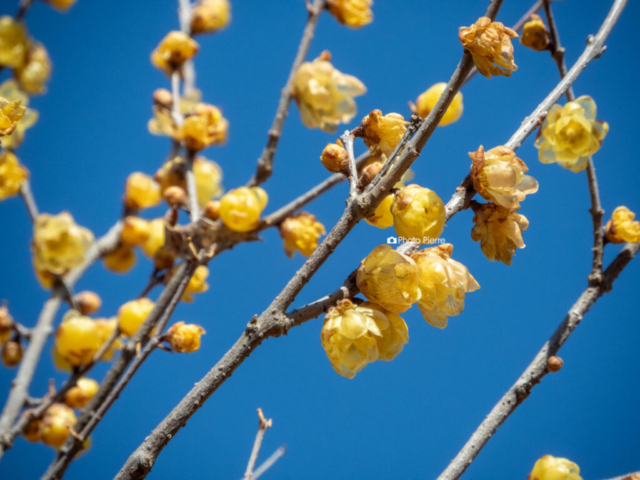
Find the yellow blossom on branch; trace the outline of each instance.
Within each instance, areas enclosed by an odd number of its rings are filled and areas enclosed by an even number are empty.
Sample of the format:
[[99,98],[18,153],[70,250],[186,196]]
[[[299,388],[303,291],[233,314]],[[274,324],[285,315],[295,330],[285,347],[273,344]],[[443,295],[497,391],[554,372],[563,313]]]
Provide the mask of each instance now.
[[522,36],[520,39],[520,43],[524,46],[536,51],[544,51],[549,47],[550,41],[550,35],[541,17],[536,14],[532,14],[530,20],[524,24]]
[[124,304],[119,308],[117,316],[120,330],[125,336],[132,337],[140,327],[154,308],[154,302],[145,297],[130,301]]
[[337,20],[341,24],[346,25],[351,28],[359,28],[365,26],[373,21],[373,14],[371,10],[373,0],[327,0],[327,7],[329,11]]
[[103,264],[105,268],[115,273],[126,273],[136,264],[136,254],[132,247],[126,244],[122,243],[106,254],[103,258]]
[[68,362],[73,366],[77,366],[89,364],[100,347],[100,336],[96,322],[92,319],[82,315],[78,311],[71,310],[65,314],[61,323],[58,327],[55,334],[55,347],[58,353]]
[[[425,119],[434,107],[447,87],[447,83],[441,82],[435,84],[420,95],[417,99],[415,109],[416,114]],[[457,92],[439,123],[438,126],[444,126],[456,122],[461,116],[463,112],[463,96],[461,92]]]
[[289,258],[293,258],[297,250],[302,255],[308,257],[312,254],[317,247],[320,236],[326,233],[325,228],[322,223],[319,222],[314,215],[305,212],[301,212],[284,220],[280,226],[279,230],[281,238],[284,240],[284,249],[286,254]]
[[131,208],[146,208],[158,205],[161,199],[160,187],[150,176],[140,172],[134,172],[128,177],[126,182],[124,200],[126,205]]
[[414,184],[401,189],[396,195],[391,206],[391,212],[394,218],[394,227],[398,236],[420,242],[427,242],[438,238],[444,229],[446,212],[444,203],[434,191]]
[[502,75],[510,77],[512,71],[516,71],[518,67],[514,64],[512,38],[517,38],[518,34],[513,30],[505,26],[500,22],[493,22],[489,17],[481,17],[472,27],[460,27],[459,39],[464,48],[471,54],[476,67],[481,74],[488,78],[494,75]]
[[75,386],[68,390],[64,399],[66,405],[72,408],[84,408],[86,405],[97,392],[99,388],[98,382],[92,379],[83,377],[78,380]]
[[13,331],[14,326],[14,322],[13,318],[10,314],[6,305],[6,302],[3,301],[0,305],[0,344],[5,343],[10,338]]
[[589,157],[599,150],[609,129],[608,123],[596,119],[597,108],[592,98],[588,96],[582,96],[574,101],[569,102],[563,107],[557,104],[550,109],[542,125],[535,144],[539,151],[539,160],[543,163],[557,163],[562,167],[578,173],[587,167]]
[[631,211],[625,206],[619,206],[614,211],[611,218],[607,223],[605,229],[605,236],[608,241],[615,244],[630,242],[634,243],[640,241],[640,221],[634,221],[635,213]]
[[444,244],[431,248],[425,249],[413,254],[412,258],[417,264],[419,271],[419,287],[422,295],[418,302],[418,306],[423,316],[428,323],[437,328],[446,328],[448,321],[448,316],[457,316],[463,311],[466,293],[478,290],[480,286],[464,265],[451,258],[453,244]]
[[[114,317],[109,319],[96,319],[95,322],[98,329],[100,348],[104,345],[114,333],[118,326],[118,319]],[[120,339],[116,337],[116,339],[103,355],[102,360],[104,361],[108,361],[112,359],[115,351],[121,349],[122,343]]]
[[223,196],[220,202],[219,213],[221,219],[225,226],[231,230],[239,232],[247,232],[256,228],[259,224],[260,215],[266,206],[268,201],[267,193],[261,187],[240,187],[240,188],[232,190]]
[[328,51],[324,51],[320,56],[311,62],[306,62],[301,65],[296,74],[293,87],[293,95],[299,109],[302,122],[309,128],[319,128],[327,132],[335,132],[339,124],[350,122],[357,112],[357,107],[353,98],[362,95],[366,92],[366,88],[362,82],[353,76],[344,74],[336,69],[330,62],[331,56]]
[[164,245],[165,241],[165,224],[163,218],[157,218],[148,222],[149,230],[149,234],[147,239],[142,246],[142,250],[145,255],[149,257],[153,257]]
[[389,194],[380,202],[373,215],[365,219],[367,224],[383,229],[390,227],[394,224],[394,217],[391,211],[391,206],[395,197],[393,194]]
[[199,45],[188,35],[179,31],[170,31],[159,44],[157,48],[151,53],[151,61],[154,66],[159,69],[169,73],[181,67],[185,62],[193,57],[199,51]]
[[34,125],[38,118],[38,112],[27,107],[29,103],[29,98],[25,92],[21,90],[16,80],[11,79],[4,82],[0,85],[0,97],[14,103],[19,100],[22,109],[24,106],[24,114],[16,123],[12,134],[8,134],[0,139],[2,146],[9,149],[15,149],[20,146],[24,138],[26,130]]
[[14,20],[11,16],[2,16],[0,19],[0,66],[12,68],[19,68],[24,64],[26,57],[29,45],[26,28],[22,22]]
[[44,444],[58,449],[63,445],[77,421],[77,417],[71,408],[63,404],[58,403],[54,403],[46,410],[40,423],[38,435]]
[[363,139],[365,144],[373,155],[384,155],[389,157],[402,138],[407,129],[406,127],[407,123],[402,115],[395,113],[390,113],[383,116],[381,110],[374,110],[363,119],[361,124]]
[[28,53],[26,63],[21,67],[14,70],[14,74],[19,83],[22,90],[28,94],[33,95],[41,94],[46,92],[46,84],[51,76],[52,64],[46,49],[41,43],[33,44]]
[[[190,303],[194,301],[193,294],[205,293],[210,288],[206,281],[209,275],[209,271],[206,266],[200,265],[196,269],[189,282],[182,296],[182,300],[185,302]],[[170,281],[170,274],[166,280]]]
[[127,216],[124,220],[122,229],[120,235],[120,237],[123,243],[129,246],[138,246],[144,244],[149,239],[150,233],[150,226],[148,221],[135,216]]
[[0,137],[10,135],[15,131],[18,123],[25,113],[26,108],[20,104],[20,100],[16,100],[10,101],[0,96]]
[[20,164],[18,159],[14,153],[8,150],[3,150],[0,154],[0,201],[15,196],[19,192],[23,182],[29,178],[29,172],[25,167]]
[[165,334],[165,338],[167,342],[174,351],[178,353],[192,353],[199,350],[201,342],[201,336],[206,333],[204,328],[195,324],[186,324],[182,321],[180,321],[170,327]]
[[191,30],[192,34],[207,33],[214,33],[227,27],[231,20],[231,6],[229,0],[201,0],[193,6],[191,20]]
[[555,457],[549,455],[545,455],[536,462],[533,469],[527,478],[530,480],[582,480],[582,477],[579,475],[580,471],[578,465],[565,458]]
[[487,258],[491,261],[501,261],[508,265],[512,265],[512,255],[515,254],[516,248],[525,248],[521,232],[528,228],[529,222],[525,216],[498,205],[489,203],[473,206],[475,213],[473,220],[474,224],[471,233],[472,241],[480,241],[481,249]]
[[348,172],[349,158],[348,153],[344,148],[341,141],[337,139],[337,143],[329,143],[323,150],[320,158],[321,162],[330,173]]
[[512,210],[520,207],[519,202],[525,199],[526,195],[538,192],[538,182],[532,177],[525,174],[529,169],[521,159],[517,157],[514,151],[504,146],[495,147],[485,152],[481,145],[476,152],[470,152],[469,155],[472,159],[471,174],[475,190],[485,199]]
[[228,134],[228,121],[224,118],[220,109],[212,105],[203,103],[198,103],[194,108],[191,114],[186,117],[177,134],[177,139],[183,141],[189,150],[199,151],[212,145],[226,142]]

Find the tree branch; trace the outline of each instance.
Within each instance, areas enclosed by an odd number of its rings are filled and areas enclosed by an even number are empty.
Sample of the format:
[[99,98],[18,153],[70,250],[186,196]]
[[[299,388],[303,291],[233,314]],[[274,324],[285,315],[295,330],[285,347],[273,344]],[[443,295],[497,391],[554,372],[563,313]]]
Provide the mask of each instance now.
[[259,419],[259,423],[256,436],[244,477],[244,480],[252,480],[254,467],[257,459],[266,430],[272,427],[272,419],[265,419],[262,411],[259,407],[257,410]]
[[[286,453],[286,448],[283,446],[281,446],[264,462],[255,470],[251,478],[252,480],[256,480],[270,468],[274,465],[276,461]],[[638,479],[624,479],[627,480],[640,480]],[[611,480],[616,480],[615,478]]]

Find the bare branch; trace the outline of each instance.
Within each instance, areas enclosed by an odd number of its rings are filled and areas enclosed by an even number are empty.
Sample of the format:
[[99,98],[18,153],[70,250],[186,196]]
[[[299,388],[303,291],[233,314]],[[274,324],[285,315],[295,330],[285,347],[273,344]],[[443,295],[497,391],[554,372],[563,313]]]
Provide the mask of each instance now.
[[349,171],[348,178],[350,187],[349,198],[350,201],[356,197],[358,193],[358,176],[356,162],[354,154],[354,136],[348,129],[340,138],[347,152],[349,161]]
[[[270,468],[274,465],[276,461],[286,453],[286,448],[283,446],[281,446],[264,462],[255,470],[251,478],[252,480],[256,480]],[[639,480],[637,479],[627,479],[630,480]],[[616,480],[615,478],[611,480]]]
[[258,160],[256,172],[251,180],[249,181],[248,186],[256,186],[265,182],[272,174],[274,157],[282,131],[285,122],[288,115],[289,106],[293,97],[293,87],[297,71],[305,59],[315,32],[315,30],[319,17],[324,7],[324,0],[313,0],[313,4],[308,9],[309,14],[300,44],[287,81],[282,91],[277,111],[270,130],[269,130],[267,142],[261,156]]
[[634,473],[632,473],[608,479],[606,480],[640,480],[640,471]]
[[257,409],[259,420],[258,430],[244,477],[244,480],[252,480],[254,467],[257,459],[266,430],[272,427],[272,419],[265,419],[261,408]]
[[39,215],[39,211],[32,192],[29,179],[22,182],[20,191],[20,195],[24,202],[28,212],[31,222],[34,223]]

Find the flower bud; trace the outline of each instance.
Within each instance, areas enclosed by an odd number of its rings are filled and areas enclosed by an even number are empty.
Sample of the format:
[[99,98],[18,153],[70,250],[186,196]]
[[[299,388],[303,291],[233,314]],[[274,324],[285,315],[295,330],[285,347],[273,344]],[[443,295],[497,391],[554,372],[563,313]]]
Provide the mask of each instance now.
[[14,74],[19,83],[22,90],[29,95],[34,95],[41,94],[46,92],[46,84],[50,78],[52,66],[47,50],[42,44],[36,43],[30,47],[26,63],[20,68],[14,70]]
[[174,208],[180,208],[188,205],[188,200],[186,192],[181,188],[177,186],[171,186],[165,190],[163,195],[164,199],[168,205]]
[[4,300],[0,306],[0,344],[5,343],[10,337],[13,330],[14,324],[13,317],[9,313],[8,309]]
[[5,15],[0,18],[0,66],[12,68],[19,68],[24,64],[28,49],[29,42],[26,29],[24,23],[16,20],[9,15]]
[[383,166],[383,162],[376,161],[366,166],[362,171],[359,181],[361,188],[363,188],[370,184],[381,170],[382,170]]
[[560,371],[563,366],[563,362],[562,358],[555,356],[550,356],[547,361],[547,368],[549,372],[553,372],[554,373]]
[[268,197],[265,191],[259,187],[242,187],[230,191],[222,197],[219,212],[220,218],[227,228],[239,232],[248,232],[258,227],[260,216],[268,201]]
[[614,211],[611,218],[607,223],[605,227],[605,235],[607,240],[612,243],[616,244],[628,242],[634,243],[640,241],[640,221],[634,221],[635,214],[626,207],[624,206],[619,206]]
[[95,321],[88,317],[81,315],[78,311],[71,310],[64,315],[62,322],[58,327],[55,333],[55,347],[62,357],[73,366],[87,365],[91,363],[100,346],[100,335]]
[[[447,83],[441,82],[433,85],[419,96],[416,103],[415,113],[424,120],[435,106],[447,87]],[[438,126],[444,126],[456,122],[461,116],[463,112],[463,96],[461,92],[457,92],[439,123]]]
[[339,23],[355,29],[365,26],[373,21],[373,14],[371,10],[373,0],[327,0],[327,7],[329,11],[336,19]]
[[88,315],[93,313],[100,309],[101,305],[101,299],[97,293],[90,291],[84,291],[75,295],[75,301],[77,305],[79,312],[83,315]]
[[540,16],[536,14],[531,14],[531,21],[524,23],[522,36],[520,39],[520,43],[524,46],[536,51],[543,51],[547,49],[550,43],[550,34]]
[[134,250],[128,245],[120,244],[115,249],[108,253],[103,258],[103,264],[105,268],[115,273],[126,273],[136,264],[136,255]]
[[180,321],[170,327],[167,331],[165,338],[167,342],[176,353],[192,353],[199,350],[201,336],[207,332],[201,326],[193,324],[186,324],[182,321]]
[[375,211],[373,215],[365,219],[367,223],[378,228],[384,229],[389,227],[394,224],[394,218],[391,212],[391,206],[395,197],[395,194],[388,194],[382,201],[378,206]]
[[472,27],[460,27],[459,39],[465,49],[471,53],[475,66],[481,74],[488,78],[494,75],[502,75],[510,77],[512,72],[517,70],[513,56],[513,46],[510,38],[517,38],[518,34],[513,30],[505,26],[500,22],[494,22],[488,17],[481,17]]
[[437,194],[433,191],[414,184],[402,189],[396,194],[390,209],[393,215],[395,232],[399,237],[408,238],[418,242],[427,242],[438,238],[443,231],[445,224],[445,205]]
[[117,316],[118,320],[118,324],[121,332],[128,337],[132,337],[140,327],[154,308],[154,302],[147,298],[140,298],[126,303],[119,308]]
[[150,176],[139,172],[134,172],[127,177],[124,200],[127,207],[141,209],[155,206],[159,204],[160,200],[160,187]]
[[191,23],[191,30],[192,34],[205,33],[213,33],[225,28],[230,23],[231,17],[229,0],[201,0],[195,4],[192,10]]
[[381,110],[374,110],[362,120],[361,126],[363,130],[364,143],[373,155],[385,155],[389,157],[402,138],[407,129],[407,123],[402,115],[395,113],[390,113],[383,116]]
[[23,349],[21,343],[18,341],[12,340],[6,342],[2,347],[2,361],[5,366],[9,368],[15,367],[19,364],[22,359],[23,355]]
[[311,255],[317,247],[320,236],[326,233],[324,226],[316,220],[315,216],[305,212],[302,212],[288,218],[281,224],[279,229],[281,238],[284,240],[284,248],[286,255],[292,259],[296,251],[307,257]]
[[95,380],[88,378],[79,378],[75,386],[68,390],[64,400],[66,405],[72,408],[79,409],[84,407],[98,391],[100,385]]
[[529,475],[527,480],[582,480],[582,478],[579,474],[580,470],[577,464],[565,458],[559,458],[549,455],[545,455],[536,462],[533,469]]
[[171,110],[173,106],[173,97],[170,91],[164,88],[160,88],[155,90],[153,94],[153,104],[163,107],[167,109]]
[[324,167],[329,171],[333,173],[348,172],[349,164],[349,159],[348,152],[343,147],[339,139],[336,143],[329,143],[323,150],[320,159]]
[[[31,443],[35,443],[41,440],[41,429],[42,423],[41,419],[36,418],[29,421],[22,430],[22,434],[25,439]],[[30,414],[29,410],[22,413],[22,418]]]
[[63,404],[55,403],[48,408],[44,413],[40,430],[41,440],[47,445],[59,449],[65,442],[71,430],[77,422],[77,418],[72,409]]
[[193,57],[199,51],[199,45],[188,35],[180,31],[170,31],[159,44],[157,48],[152,52],[151,59],[152,64],[157,68],[171,74],[173,70],[180,68],[185,62]]
[[207,202],[203,211],[203,216],[210,220],[215,221],[219,218],[220,202],[219,200],[214,200]]

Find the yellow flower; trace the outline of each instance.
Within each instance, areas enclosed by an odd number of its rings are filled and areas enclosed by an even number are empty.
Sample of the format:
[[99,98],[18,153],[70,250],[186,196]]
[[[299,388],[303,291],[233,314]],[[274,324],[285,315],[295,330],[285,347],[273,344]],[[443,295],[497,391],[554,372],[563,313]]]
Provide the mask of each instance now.
[[191,23],[191,30],[192,34],[216,32],[228,26],[231,20],[231,7],[228,0],[201,0],[195,4],[192,10]]
[[120,237],[123,243],[129,246],[138,246],[144,244],[149,239],[150,233],[150,226],[148,221],[135,216],[127,216],[124,220],[122,229],[120,235]]
[[10,135],[15,131],[18,123],[24,116],[26,108],[21,105],[19,100],[10,101],[0,96],[0,137]]
[[85,255],[93,241],[93,234],[87,229],[77,225],[69,212],[63,212],[57,215],[42,214],[37,217],[34,223],[34,234],[32,242],[33,262],[36,270],[46,271],[54,274],[63,275],[67,270],[79,266],[84,261]]
[[582,480],[582,477],[579,475],[580,471],[578,465],[565,458],[554,457],[550,455],[545,455],[536,462],[528,478],[530,480]]
[[155,67],[170,74],[173,70],[180,68],[185,62],[193,57],[199,51],[199,45],[188,35],[179,31],[170,31],[151,54],[151,62]]
[[24,64],[28,49],[28,41],[26,29],[23,23],[15,20],[9,16],[2,16],[0,19],[0,66],[12,68],[19,68]]
[[348,171],[349,159],[348,152],[344,149],[341,141],[337,139],[337,143],[329,143],[323,150],[320,159],[324,167],[330,172],[335,173]]
[[10,337],[13,331],[14,323],[13,317],[10,315],[8,310],[6,306],[6,302],[3,301],[0,305],[0,344],[5,343]]
[[[425,119],[435,106],[447,86],[447,83],[441,82],[433,85],[418,97],[416,103],[416,114]],[[440,121],[438,126],[444,126],[456,122],[461,116],[463,112],[463,96],[461,92],[457,92]]]
[[202,265],[198,266],[187,285],[186,289],[182,296],[182,300],[185,302],[190,303],[194,301],[194,298],[192,294],[197,294],[206,292],[209,288],[209,285],[205,282],[209,275],[209,271],[207,267]]
[[401,352],[404,346],[408,341],[408,329],[403,319],[396,314],[385,311],[380,306],[373,303],[367,302],[357,306],[349,300],[339,301],[336,307],[331,308],[325,318],[321,334],[321,343],[335,371],[342,376],[352,378],[368,364],[378,360],[390,361]]
[[375,211],[373,215],[365,219],[368,224],[382,229],[388,228],[394,224],[394,217],[391,211],[391,206],[395,197],[396,196],[392,194],[388,194],[382,201],[378,206]]
[[524,200],[527,194],[535,193],[538,189],[538,182],[532,177],[525,174],[529,169],[521,159],[517,157],[514,151],[504,146],[495,147],[486,152],[482,146],[475,152],[470,152],[469,155],[472,159],[471,174],[475,190],[485,199],[512,210],[520,207],[519,202]]
[[75,386],[68,390],[64,397],[65,404],[71,408],[79,409],[84,407],[98,391],[100,385],[95,380],[83,377],[78,380]]
[[83,291],[78,293],[73,297],[77,305],[79,312],[83,315],[88,315],[94,313],[99,310],[102,304],[101,298],[97,293],[90,291]]
[[63,11],[65,11],[75,4],[76,0],[47,0],[48,3],[58,10]]
[[201,336],[207,332],[201,326],[194,324],[186,324],[182,321],[180,321],[170,327],[167,331],[165,336],[166,340],[174,351],[178,353],[192,353],[200,349]]
[[13,133],[1,138],[2,147],[9,149],[16,149],[22,143],[26,130],[34,125],[38,118],[38,111],[26,107],[29,105],[29,98],[25,92],[21,91],[16,80],[11,79],[4,82],[0,85],[0,97],[12,102],[19,101],[21,106],[25,107],[24,115],[17,121]]
[[119,308],[117,316],[118,320],[118,324],[121,332],[128,337],[132,337],[144,322],[153,309],[154,307],[154,302],[147,298],[138,298],[140,299],[130,301],[126,303]]
[[626,206],[619,206],[614,211],[611,218],[607,223],[605,229],[605,236],[609,242],[616,244],[628,242],[634,243],[640,241],[640,221],[634,221],[635,213],[631,212]]
[[582,96],[574,101],[568,103],[563,107],[557,104],[550,109],[543,123],[534,145],[539,149],[539,160],[543,163],[557,163],[562,167],[577,172],[584,170],[588,163],[588,157],[599,150],[609,129],[608,123],[596,119],[596,104],[590,96]]
[[152,258],[164,245],[165,241],[165,226],[164,221],[161,217],[157,219],[154,219],[148,222],[149,230],[149,234],[148,238],[142,246],[142,250],[145,255]]
[[247,232],[257,228],[261,214],[268,202],[268,197],[265,191],[259,187],[240,187],[240,188],[232,190],[223,196],[220,202],[219,214],[221,219],[225,226],[231,230],[239,232]]
[[64,404],[54,403],[45,412],[40,427],[40,439],[47,445],[59,449],[65,442],[71,430],[77,422],[77,418],[72,409]]
[[419,286],[421,293],[421,298],[418,302],[418,306],[425,320],[434,327],[443,328],[447,326],[448,316],[455,316],[460,314],[464,307],[465,293],[477,290],[480,286],[463,264],[451,259],[453,244],[444,244],[431,248],[425,249],[413,254],[412,258],[417,264],[419,271]]
[[68,362],[73,366],[77,366],[89,364],[100,347],[100,336],[96,322],[90,318],[82,315],[78,311],[71,310],[64,315],[62,322],[58,327],[55,334],[55,347],[58,353]]
[[545,25],[540,16],[532,13],[530,21],[524,24],[522,36],[520,39],[521,44],[536,51],[543,51],[547,49],[550,43],[550,35]]
[[413,303],[417,302],[421,296],[419,285],[419,271],[415,262],[409,257],[398,252],[388,245],[380,245],[373,250],[362,262],[357,272],[356,283],[363,295],[369,300],[376,303],[386,310],[396,313],[400,313],[409,309]]
[[481,17],[472,27],[460,27],[459,39],[465,49],[470,52],[475,65],[479,72],[488,78],[494,75],[502,75],[510,77],[512,71],[516,71],[518,67],[514,64],[512,38],[517,38],[518,34],[513,30],[505,26],[500,22],[493,22],[487,17]]
[[22,90],[31,95],[42,94],[46,92],[46,84],[51,76],[52,64],[46,49],[42,44],[38,43],[31,46],[28,53],[26,63],[21,67],[14,70],[14,74],[19,83]]
[[179,139],[183,141],[190,150],[198,151],[215,144],[222,144],[227,140],[228,132],[228,122],[222,115],[221,110],[211,104],[199,103],[194,107],[192,114],[186,117],[178,133]]
[[[96,319],[95,322],[98,329],[100,347],[102,347],[109,339],[118,326],[118,319],[114,317],[109,319]],[[122,348],[122,341],[117,337],[116,339],[105,353],[102,358],[103,361],[108,361],[112,359],[115,351]]]
[[29,171],[19,163],[18,159],[10,150],[3,150],[0,154],[0,201],[15,196],[19,192],[23,182],[29,178]]
[[402,115],[395,113],[387,114],[383,116],[381,110],[374,110],[362,120],[361,126],[363,130],[364,142],[372,154],[377,155],[384,155],[389,157],[402,138],[407,129],[406,127],[407,123]]
[[202,209],[210,199],[221,196],[224,190],[221,184],[222,180],[222,170],[216,162],[207,159],[203,157],[197,157],[193,163],[193,171],[195,179],[198,202]]
[[371,10],[373,0],[327,0],[327,7],[332,15],[337,19],[340,24],[345,24],[351,28],[359,28],[373,22],[373,14]]
[[124,199],[127,206],[131,208],[144,208],[156,206],[160,203],[161,197],[160,187],[150,176],[140,172],[133,172],[127,179],[125,187],[125,195]]
[[23,357],[23,348],[20,342],[16,340],[12,340],[5,343],[2,347],[2,361],[5,366],[9,368],[13,368],[19,364]]
[[294,81],[293,94],[299,109],[302,123],[310,128],[319,128],[327,132],[335,132],[339,124],[350,122],[357,112],[357,107],[353,98],[362,95],[366,92],[366,87],[356,77],[344,74],[336,69],[330,62],[331,56],[329,52],[325,51],[317,58],[311,62],[304,62],[298,70]]
[[315,216],[306,212],[302,212],[286,219],[280,226],[280,235],[284,242],[284,249],[286,254],[289,258],[293,258],[296,251],[300,252],[303,256],[309,257],[317,247],[320,236],[326,233],[325,228],[321,223],[317,221]]
[[512,265],[512,255],[516,252],[516,247],[521,249],[525,247],[521,233],[528,228],[529,222],[525,216],[498,205],[489,203],[474,207],[475,214],[473,219],[474,223],[471,233],[472,241],[480,241],[481,248],[486,257],[491,261],[501,261],[508,265]]
[[136,256],[135,252],[131,246],[125,244],[121,244],[103,256],[103,264],[105,268],[115,273],[126,273],[136,264]]
[[428,243],[439,237],[445,227],[445,206],[439,196],[433,191],[414,184],[401,189],[396,195],[391,206],[391,212],[394,218],[394,228],[398,236],[407,239],[411,237],[412,241]]

